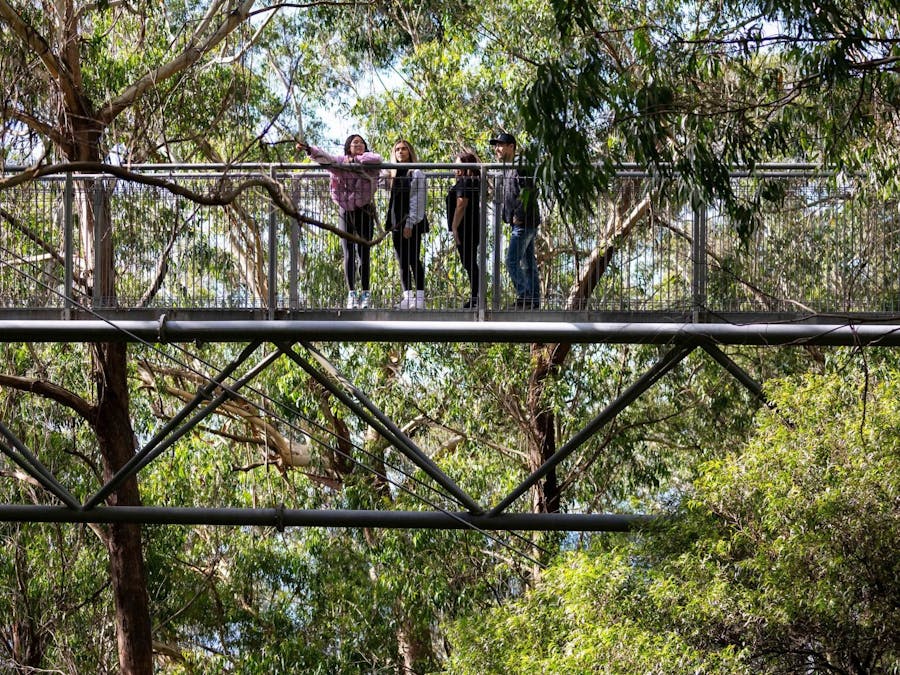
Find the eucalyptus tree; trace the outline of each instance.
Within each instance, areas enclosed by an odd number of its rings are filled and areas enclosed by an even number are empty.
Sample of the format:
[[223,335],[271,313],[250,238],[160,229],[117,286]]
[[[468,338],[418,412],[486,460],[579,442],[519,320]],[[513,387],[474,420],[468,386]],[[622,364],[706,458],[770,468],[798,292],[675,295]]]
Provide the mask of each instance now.
[[[456,59],[457,48],[451,37],[484,31],[497,8],[486,8],[465,27],[445,31],[432,42],[416,43],[399,68],[409,82],[439,82],[437,90],[421,86],[414,96],[392,93],[360,107],[377,120],[380,134],[398,133],[439,145],[431,151],[439,158],[445,144],[460,143],[457,120],[468,120],[462,140],[478,141],[485,127],[520,127],[550,195],[600,242],[571,282],[568,300],[574,308],[590,299],[626,240],[646,230],[649,220],[665,217],[662,197],[650,190],[610,189],[612,171],[620,161],[634,161],[673,180],[672,200],[684,204],[696,195],[721,198],[745,242],[766,199],[783,200],[784,194],[763,185],[746,200],[732,189],[728,169],[788,158],[860,169],[864,157],[889,189],[897,120],[894,7],[856,8],[843,28],[831,9],[817,20],[818,7],[767,5],[758,16],[731,5],[721,9],[672,3],[602,6],[557,3],[558,48],[536,63],[520,59],[511,48],[504,68],[479,71],[480,58]],[[732,399],[707,380],[699,389],[671,389],[620,418],[608,437],[592,443],[582,465],[562,465],[569,475],[551,475],[535,492],[532,508],[543,509],[587,501],[614,503],[624,479],[647,496],[683,462],[682,482],[666,484],[682,491],[695,470],[690,461],[723,449],[698,430],[713,428],[684,413],[684,405],[710,405],[713,425],[737,412]],[[535,345],[527,356],[519,347],[501,356],[493,351],[490,376],[470,384],[469,392],[497,383],[493,396],[501,413],[487,416],[498,436],[516,439],[529,456],[510,452],[509,457],[532,470],[553,453],[568,403],[579,403],[580,420],[591,409],[588,392],[604,391],[595,379],[577,399],[578,373],[587,351],[561,345]],[[492,111],[479,106],[516,67],[530,74]],[[818,49],[835,51],[855,34],[866,47],[850,53],[855,64],[831,68]],[[631,426],[642,419],[670,420],[671,437],[642,438]],[[485,659],[473,658],[471,672],[488,671],[506,655],[492,652]],[[835,97],[832,107],[817,105],[815,83],[827,83]],[[762,34],[777,27],[761,23],[765,14],[787,17],[781,33]],[[747,423],[732,417],[729,442],[734,447]],[[500,611],[494,638],[502,642],[509,615]],[[748,354],[765,374],[778,373],[778,366]],[[513,23],[502,25],[507,34],[528,34],[527,29]],[[448,93],[478,90],[461,105]],[[638,462],[615,465],[630,448]],[[781,354],[779,358],[796,367],[803,356]],[[547,670],[550,664],[529,662],[522,670]],[[606,372],[611,386],[627,369]],[[667,446],[676,450],[666,457],[651,454]],[[817,368],[825,359],[821,353],[811,353]],[[587,219],[587,211],[601,212],[598,220]],[[700,370],[693,359],[687,363],[695,375]],[[749,29],[747,41],[734,25]],[[634,364],[624,349],[623,363]],[[555,588],[537,602],[554,597]],[[511,665],[521,655],[509,653]]]
[[[51,161],[66,161],[82,170],[101,171],[111,153],[136,161],[165,157],[171,159],[190,157],[197,150],[239,157],[251,140],[263,132],[268,82],[250,76],[243,57],[279,8],[248,0],[205,3],[84,3],[68,0],[61,2],[0,2],[0,73],[5,85],[0,115],[0,131],[5,159],[35,163],[4,183],[20,183],[40,174]],[[76,390],[53,384],[40,374],[3,377],[3,387],[31,392],[50,399],[85,420],[94,433],[104,476],[109,478],[131,458],[135,449],[125,343],[105,343],[90,347],[93,375],[91,386]],[[108,550],[117,628],[119,661],[122,672],[147,673],[152,671],[151,630],[140,528],[133,525],[111,525],[102,532]],[[108,189],[101,179],[82,186],[84,190],[96,190],[99,201],[81,198],[79,218],[83,267],[77,275],[97,306],[116,304]],[[140,504],[140,496],[136,479],[125,482],[110,499],[117,504]],[[107,269],[93,269],[94,243],[99,242],[98,256]]]
[[[879,183],[896,191],[896,147],[900,101],[897,42],[899,32],[897,0],[860,5],[847,2],[601,3],[564,0],[552,3],[560,50],[540,66],[523,99],[525,126],[546,148],[555,147],[542,164],[558,195],[581,194],[604,181],[618,162],[630,162],[662,172],[676,171],[691,188],[723,199],[744,229],[753,225],[754,205],[738,198],[728,180],[729,169],[780,160],[812,162],[834,170],[863,170]],[[568,171],[570,163],[583,171]]]
[[705,464],[687,498],[675,509],[670,520],[658,530],[595,544],[591,549],[560,556],[531,593],[479,617],[457,622],[449,634],[453,649],[447,673],[603,672],[806,673],[812,672],[895,673],[900,665],[897,628],[897,559],[894,553],[900,537],[898,503],[896,364],[850,364],[842,358],[827,374],[800,376],[769,385],[776,410],[761,409],[756,430],[744,448]]

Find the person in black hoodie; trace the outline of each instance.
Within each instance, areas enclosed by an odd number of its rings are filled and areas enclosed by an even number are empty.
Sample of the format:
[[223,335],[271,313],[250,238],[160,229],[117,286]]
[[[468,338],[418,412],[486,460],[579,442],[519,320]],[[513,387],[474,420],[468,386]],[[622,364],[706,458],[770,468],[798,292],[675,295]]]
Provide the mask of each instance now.
[[[459,257],[468,277],[470,289],[469,299],[462,305],[464,309],[478,307],[480,275],[478,261],[478,251],[480,240],[480,176],[476,167],[471,169],[456,168],[456,182],[446,196],[447,218],[448,229],[452,232]],[[480,159],[472,152],[467,150],[459,153],[454,160],[455,164],[478,163]]]

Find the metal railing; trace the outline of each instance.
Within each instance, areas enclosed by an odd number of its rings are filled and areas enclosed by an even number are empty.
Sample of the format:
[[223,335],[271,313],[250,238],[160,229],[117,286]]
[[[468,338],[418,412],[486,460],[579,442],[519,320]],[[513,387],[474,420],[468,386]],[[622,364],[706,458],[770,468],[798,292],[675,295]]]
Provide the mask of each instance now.
[[[575,221],[564,217],[557,204],[541,202],[543,219],[536,244],[542,293],[541,310],[528,312],[529,319],[563,312],[580,315],[627,314],[636,318],[707,321],[728,313],[804,316],[823,314],[881,316],[900,312],[900,215],[897,204],[852,177],[836,178],[795,167],[774,167],[755,175],[737,174],[732,178],[737,196],[753,204],[763,190],[780,197],[761,204],[755,228],[743,236],[719,203],[703,204],[638,171],[621,172],[597,205],[595,216]],[[252,186],[227,205],[204,205],[160,186],[116,178],[72,174],[49,177],[0,190],[0,313],[15,310],[169,311],[220,310],[249,311],[260,317],[301,317],[306,312],[343,310],[346,294],[339,237],[312,224],[299,222],[276,207],[267,190]],[[432,225],[423,242],[429,312],[460,312],[483,318],[510,305],[515,297],[503,264],[508,226],[501,222],[498,204],[502,191],[498,165],[476,165],[483,182],[481,272],[485,291],[479,308],[463,310],[469,287],[446,223],[445,198],[455,180],[452,165],[421,165],[428,174],[428,216]],[[163,178],[201,196],[260,174],[278,182],[305,218],[337,226],[338,211],[329,194],[329,175],[315,164],[247,167],[140,167],[135,171]],[[372,311],[392,310],[400,295],[398,270],[389,236],[372,248]],[[388,194],[380,188],[375,195],[379,222],[383,224]],[[108,232],[92,224],[101,221],[105,209],[112,226]],[[628,220],[644,199],[649,206],[638,219]],[[107,296],[96,289],[115,287],[115,294]],[[115,284],[101,277],[112,270]]]

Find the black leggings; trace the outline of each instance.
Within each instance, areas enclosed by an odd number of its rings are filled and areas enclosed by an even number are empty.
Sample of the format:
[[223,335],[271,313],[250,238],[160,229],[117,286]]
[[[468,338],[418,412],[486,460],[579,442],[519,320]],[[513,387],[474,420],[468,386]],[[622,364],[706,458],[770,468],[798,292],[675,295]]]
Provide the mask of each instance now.
[[470,299],[476,299],[479,295],[479,288],[480,278],[478,262],[478,256],[479,240],[477,230],[472,231],[462,227],[458,230],[460,241],[456,246],[460,259],[469,279],[470,289]]
[[[349,290],[355,290],[357,263],[358,258],[360,284],[363,290],[370,290],[370,246],[343,238],[341,242],[343,254],[343,262],[345,279]],[[339,226],[342,231],[358,236],[370,241],[373,237],[374,223],[371,207],[366,206],[348,211],[340,210]]]
[[394,229],[392,233],[394,247],[400,270],[401,286],[404,291],[413,290],[411,283],[414,277],[415,290],[424,291],[425,287],[425,271],[423,262],[421,258],[421,246],[422,234],[414,231],[409,238],[403,238],[403,231]]

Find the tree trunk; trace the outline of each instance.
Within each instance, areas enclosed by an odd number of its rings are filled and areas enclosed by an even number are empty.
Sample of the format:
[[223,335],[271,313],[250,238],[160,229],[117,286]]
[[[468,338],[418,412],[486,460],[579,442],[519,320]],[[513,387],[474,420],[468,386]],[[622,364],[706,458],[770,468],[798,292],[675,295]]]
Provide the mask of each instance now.
[[[152,649],[152,636],[140,526],[135,524],[113,524],[108,527],[107,544],[110,562],[110,574],[115,606],[119,664],[121,673],[131,675],[151,675],[153,670]],[[127,383],[127,348],[125,343],[94,345],[95,375],[97,380],[98,398],[94,427],[103,460],[104,478],[108,480],[135,455],[135,438],[131,424]],[[125,481],[109,498],[110,505],[127,506],[138,506],[141,502],[136,478],[132,477]]]
[[[107,545],[110,563],[109,571],[115,606],[119,668],[122,675],[153,675],[152,636],[140,526],[135,524],[113,524],[108,527]],[[127,376],[127,347],[125,343],[106,343],[93,346],[93,373],[96,383],[97,398],[93,426],[102,458],[105,481],[109,479],[135,455],[136,439],[132,427]],[[101,207],[92,213],[92,223],[99,246],[95,253],[95,270],[92,299],[102,306],[114,306],[116,301],[114,253],[109,198],[101,181],[94,181],[93,188],[100,191],[90,202]],[[139,506],[141,501],[136,477],[130,477],[108,499],[110,505]],[[80,156],[97,162],[101,154],[99,132],[88,135],[94,141],[79,149]]]
[[417,630],[413,623],[405,618],[400,624],[397,630],[397,637],[400,660],[399,675],[415,675],[428,672],[434,667],[435,657],[431,644],[431,634],[426,630]]
[[[554,376],[564,365],[572,345],[565,343],[542,344],[534,343],[531,347],[531,360],[534,365],[526,397],[528,435],[530,439],[528,457],[528,470],[533,473],[557,451],[555,413],[542,401],[548,378]],[[651,210],[651,196],[646,196],[635,204],[634,186],[627,186],[620,195],[607,223],[603,239],[607,243],[594,249],[585,267],[571,288],[566,304],[568,309],[576,310],[587,306],[587,301],[603,276],[618,248],[618,242],[630,234],[635,227],[646,219]],[[555,469],[550,471],[542,481],[536,484],[532,493],[532,507],[535,512],[558,512],[560,507],[561,490]]]
[[36,614],[32,607],[28,592],[29,581],[33,573],[28,564],[27,555],[19,540],[17,531],[14,542],[15,548],[16,587],[10,590],[12,603],[14,608],[13,614],[24,618],[14,621],[10,629],[11,656],[15,672],[23,674],[37,672],[43,664],[45,636],[35,620]]
[[[555,430],[556,420],[554,412],[541,402],[546,381],[561,364],[564,356],[554,363],[554,354],[563,346],[568,353],[568,345],[555,345],[533,344],[531,349],[532,353],[532,361],[535,365],[529,385],[526,400],[533,441],[529,444],[528,463],[529,472],[535,471],[557,451]],[[538,483],[532,493],[532,510],[539,513],[554,513],[560,510],[560,491],[556,471],[552,470],[546,476],[542,482]]]

